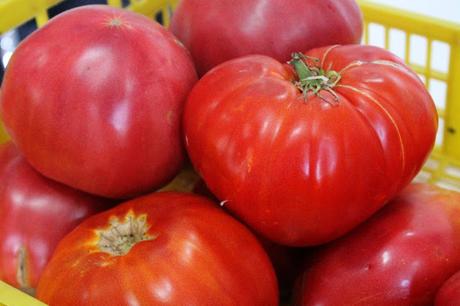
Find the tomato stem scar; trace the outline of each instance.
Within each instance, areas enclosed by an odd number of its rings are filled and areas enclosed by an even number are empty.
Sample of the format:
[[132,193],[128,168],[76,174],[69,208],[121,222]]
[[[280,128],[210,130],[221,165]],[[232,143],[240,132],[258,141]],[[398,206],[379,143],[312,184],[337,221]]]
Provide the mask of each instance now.
[[21,290],[29,294],[34,294],[34,289],[31,288],[29,282],[28,259],[28,255],[26,247],[24,245],[19,248],[18,253],[17,261],[16,278]]
[[141,215],[137,217],[132,214],[134,213],[130,213],[125,216],[124,220],[121,223],[117,217],[110,221],[110,225],[105,229],[96,231],[99,237],[98,242],[98,246],[101,251],[108,253],[114,256],[121,256],[127,254],[136,243],[148,240],[153,240],[157,237],[155,236],[148,235],[149,226],[145,215]]

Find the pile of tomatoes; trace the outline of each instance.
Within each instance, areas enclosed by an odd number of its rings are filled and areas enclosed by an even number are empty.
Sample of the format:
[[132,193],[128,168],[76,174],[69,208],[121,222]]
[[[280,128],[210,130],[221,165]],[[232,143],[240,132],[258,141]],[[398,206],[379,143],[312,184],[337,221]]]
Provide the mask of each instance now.
[[[460,259],[460,194],[433,186],[411,183],[433,148],[438,123],[435,104],[417,75],[396,56],[377,47],[359,45],[362,33],[362,14],[354,0],[272,0],[181,0],[167,29],[143,16],[107,6],[85,6],[62,13],[22,41],[8,64],[0,96],[1,116],[12,141],[0,146],[0,279],[30,293],[51,306],[80,305],[185,305],[276,306],[283,300],[296,305],[458,305],[460,298]],[[175,178],[183,182],[165,188]]]

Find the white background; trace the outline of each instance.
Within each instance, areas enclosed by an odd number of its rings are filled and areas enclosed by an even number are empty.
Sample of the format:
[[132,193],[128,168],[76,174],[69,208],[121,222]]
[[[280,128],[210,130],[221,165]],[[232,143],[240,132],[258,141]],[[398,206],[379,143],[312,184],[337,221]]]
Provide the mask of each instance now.
[[[425,15],[460,24],[460,0],[368,0],[368,1],[391,6]],[[433,53],[431,62],[432,68],[442,72],[447,72],[449,64],[450,49],[447,44],[440,42],[434,42],[432,46]],[[427,44],[426,39],[416,35],[410,37],[412,47],[410,53],[410,62],[419,65],[425,65]],[[435,80],[432,80],[429,89],[438,107],[444,108],[445,104],[447,88],[446,83]],[[390,50],[399,56],[404,58],[405,44],[405,36],[395,32],[390,31]],[[384,28],[370,24],[369,31],[369,44],[376,45],[382,47],[384,46]],[[437,144],[442,144],[444,122],[440,119],[440,128],[438,129]],[[424,80],[423,76],[420,77]]]
[[[430,16],[460,24],[460,0],[369,0],[369,1],[387,5]],[[435,82],[430,85],[430,91],[437,105],[443,108],[445,101],[447,87],[440,82]],[[434,54],[432,65],[437,66],[443,70],[447,68],[448,47],[438,45],[437,48],[439,52],[437,56]],[[411,52],[411,61],[421,63],[425,62],[424,53],[424,49],[427,49],[422,40],[415,38],[414,42],[416,46]],[[437,144],[442,143],[444,124],[443,120],[440,120],[440,124],[436,141]],[[383,33],[379,33],[378,28],[374,36],[378,45],[383,38]],[[403,53],[402,44],[395,43],[396,47],[392,48],[395,53]],[[455,186],[449,185],[445,185],[446,188],[452,188]],[[423,182],[423,173],[420,177]],[[457,177],[460,173],[456,173]]]
[[419,13],[447,20],[454,22],[460,23],[460,0],[369,0],[378,3],[385,4]]

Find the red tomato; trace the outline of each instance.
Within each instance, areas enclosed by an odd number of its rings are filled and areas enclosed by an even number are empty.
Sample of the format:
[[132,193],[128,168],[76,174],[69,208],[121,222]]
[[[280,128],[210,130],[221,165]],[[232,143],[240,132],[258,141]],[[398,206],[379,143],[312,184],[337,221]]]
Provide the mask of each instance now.
[[442,286],[437,293],[434,305],[437,306],[460,306],[460,271],[459,271],[447,280]]
[[11,143],[0,145],[0,238],[0,279],[16,287],[29,292],[35,288],[41,273],[60,239],[73,229],[84,218],[107,207],[108,203],[50,180],[37,173],[25,160]]
[[360,42],[362,33],[362,16],[358,6],[354,0],[269,0],[221,0],[217,1],[201,0],[181,0],[172,18],[171,29],[191,52],[200,75],[222,62],[238,57],[251,54],[261,54],[273,57],[283,62],[288,60],[292,52],[299,50],[309,50],[313,48],[334,44],[351,44]]
[[297,246],[321,244],[341,236],[369,217],[412,180],[423,164],[433,146],[437,128],[437,115],[433,101],[419,78],[396,57],[383,49],[368,46],[348,45],[316,49],[306,54],[319,60],[308,60],[309,72],[299,53],[292,63],[303,76],[301,81],[294,70],[267,56],[249,56],[227,62],[212,70],[199,81],[189,96],[184,115],[184,122],[187,147],[191,160],[211,191],[234,213],[256,230],[275,242]]
[[184,193],[163,192],[136,199],[88,219],[61,241],[43,275],[38,286],[37,297],[52,306],[81,305],[87,306],[115,305],[218,305],[265,306],[278,305],[278,295],[276,279],[269,259],[256,239],[244,226],[217,208],[206,198]]
[[[301,273],[301,269],[299,269],[302,263],[302,259],[307,250],[297,248],[293,248],[273,243],[265,238],[256,234],[257,239],[259,240],[270,259],[273,265],[279,284],[282,298],[289,298],[291,295],[291,291],[296,278]],[[193,192],[199,195],[205,196],[213,201],[218,202],[216,198],[209,190],[203,180],[200,177],[195,183]]]
[[330,305],[415,306],[433,305],[436,292],[446,279],[460,268],[460,194],[429,185],[418,184],[409,186],[387,206],[380,211],[368,221],[343,238],[336,241],[317,254],[316,260],[308,267],[299,281],[300,285],[296,305]]
[[116,198],[129,197],[155,189],[167,183],[180,169],[184,156],[181,138],[180,120],[186,96],[197,79],[190,56],[173,35],[156,23],[143,16],[124,10],[101,6],[85,6],[64,13],[56,17],[21,43],[9,62],[3,85],[1,107],[5,125],[13,140],[32,165],[44,175],[78,189],[99,195]]

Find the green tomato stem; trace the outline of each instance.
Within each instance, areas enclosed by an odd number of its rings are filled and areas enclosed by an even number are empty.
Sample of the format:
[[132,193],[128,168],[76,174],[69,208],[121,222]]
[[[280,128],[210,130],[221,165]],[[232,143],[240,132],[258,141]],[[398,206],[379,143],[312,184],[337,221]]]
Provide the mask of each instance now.
[[310,66],[306,61],[308,58],[314,62],[319,62],[320,59],[308,57],[301,53],[297,52],[292,54],[292,60],[288,62],[295,70],[297,78],[294,82],[294,84],[303,94],[305,101],[308,93],[311,92],[323,100],[331,104],[333,104],[319,93],[324,90],[332,94],[336,103],[338,100],[338,96],[333,89],[339,82],[342,76],[337,72],[333,70],[325,71],[315,66]]

